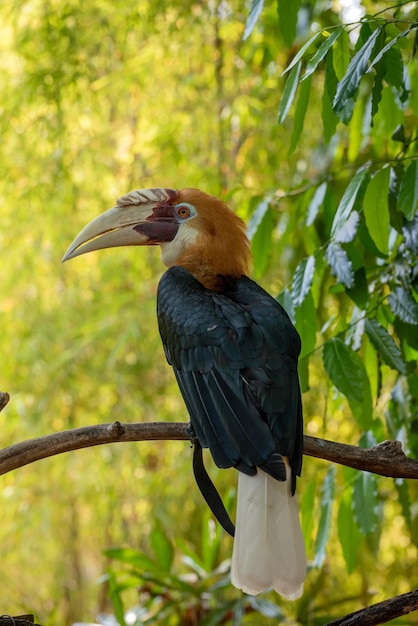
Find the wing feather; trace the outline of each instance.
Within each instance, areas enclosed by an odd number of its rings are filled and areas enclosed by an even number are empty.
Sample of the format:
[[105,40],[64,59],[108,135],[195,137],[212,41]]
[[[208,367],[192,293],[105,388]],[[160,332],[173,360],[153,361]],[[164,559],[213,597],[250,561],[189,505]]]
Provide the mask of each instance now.
[[158,315],[160,331],[168,361],[174,368],[180,388],[190,415],[192,425],[202,446],[209,447],[218,467],[234,466],[252,475],[256,467],[268,463],[271,457],[271,471],[274,476],[278,453],[288,456],[293,473],[300,474],[302,453],[302,419],[299,384],[297,374],[297,359],[300,349],[300,340],[285,311],[273,298],[247,277],[242,277],[228,293],[219,293],[207,289],[182,267],[173,267],[168,270],[160,281],[158,296]]

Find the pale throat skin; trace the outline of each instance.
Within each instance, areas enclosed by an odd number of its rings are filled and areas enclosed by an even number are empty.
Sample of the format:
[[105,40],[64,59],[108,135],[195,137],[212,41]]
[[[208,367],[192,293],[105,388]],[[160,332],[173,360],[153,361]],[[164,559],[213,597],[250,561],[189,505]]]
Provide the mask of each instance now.
[[166,267],[170,267],[178,264],[178,261],[190,245],[191,247],[195,242],[198,236],[199,232],[187,222],[180,225],[180,227],[174,239],[170,242],[165,242],[160,244],[161,252],[161,260]]

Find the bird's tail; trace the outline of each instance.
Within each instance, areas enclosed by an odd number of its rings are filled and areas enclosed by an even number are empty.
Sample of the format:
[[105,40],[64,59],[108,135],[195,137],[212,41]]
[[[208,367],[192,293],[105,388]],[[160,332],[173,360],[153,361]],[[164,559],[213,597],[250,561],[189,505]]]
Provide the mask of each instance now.
[[282,482],[259,470],[255,476],[249,476],[239,471],[236,525],[231,572],[232,584],[245,592],[253,595],[271,588],[289,599],[295,600],[302,595],[306,569],[306,559],[304,542],[301,530],[296,496],[291,496],[290,479],[290,468],[285,458],[288,480]]

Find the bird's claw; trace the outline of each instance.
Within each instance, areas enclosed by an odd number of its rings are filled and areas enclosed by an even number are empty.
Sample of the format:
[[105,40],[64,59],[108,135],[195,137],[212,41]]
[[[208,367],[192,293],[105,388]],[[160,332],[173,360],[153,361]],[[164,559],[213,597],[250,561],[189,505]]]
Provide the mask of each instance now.
[[186,434],[190,441],[191,446],[192,448],[195,444],[197,440],[197,436],[191,423],[190,421],[186,429]]

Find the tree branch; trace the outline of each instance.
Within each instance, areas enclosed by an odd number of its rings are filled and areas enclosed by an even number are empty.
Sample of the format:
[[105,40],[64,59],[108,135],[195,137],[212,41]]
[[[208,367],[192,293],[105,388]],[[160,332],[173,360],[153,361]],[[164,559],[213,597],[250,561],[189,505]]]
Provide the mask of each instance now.
[[[171,422],[123,423],[116,421],[110,424],[95,425],[67,430],[14,444],[0,451],[0,476],[23,466],[48,457],[82,448],[118,442],[129,442],[149,440],[189,440],[186,431],[188,424]],[[369,449],[364,449],[353,446],[305,436],[304,441],[304,454],[359,469],[390,477],[418,479],[418,461],[405,456],[400,442],[388,441]]]
[[376,626],[387,622],[397,617],[403,616],[412,612],[418,610],[418,589],[413,591],[391,598],[347,615],[343,617],[328,623],[326,626]]

